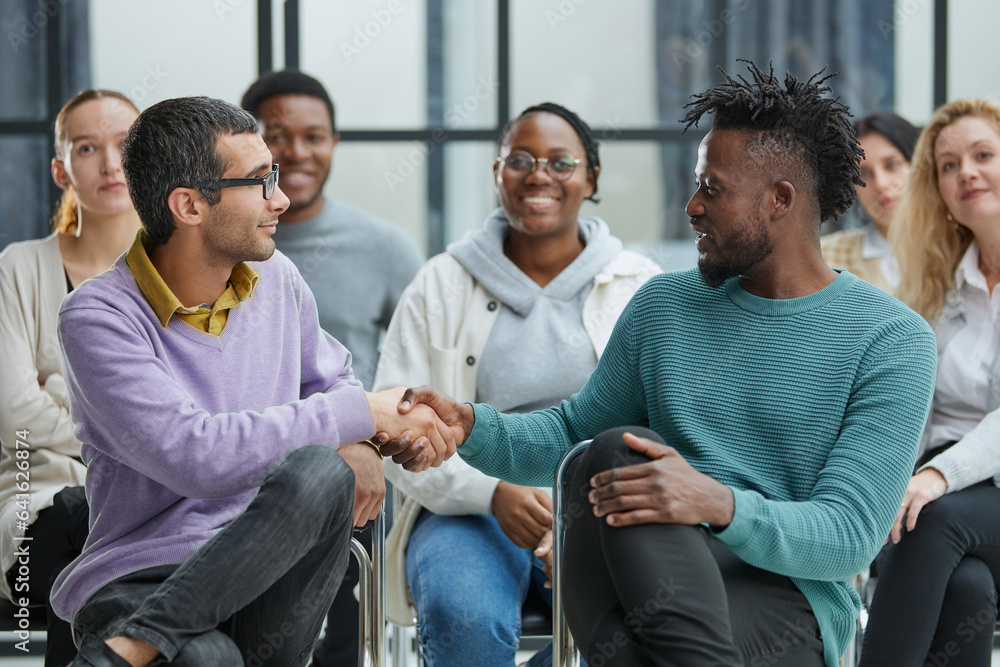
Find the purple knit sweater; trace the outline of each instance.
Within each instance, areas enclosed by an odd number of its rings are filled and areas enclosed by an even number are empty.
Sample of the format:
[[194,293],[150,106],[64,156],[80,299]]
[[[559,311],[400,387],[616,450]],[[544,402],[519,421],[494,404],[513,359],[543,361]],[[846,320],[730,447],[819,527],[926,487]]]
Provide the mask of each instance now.
[[90,533],[84,552],[58,577],[51,597],[57,615],[70,620],[90,595],[114,578],[151,566],[178,563],[248,505],[267,470],[292,449],[308,443],[327,443],[333,446],[372,436],[375,427],[361,386],[351,373],[349,352],[320,328],[313,296],[290,261],[277,251],[270,261],[252,265],[261,275],[254,295],[230,311],[221,337],[196,330],[174,315],[164,330],[140,291],[123,256],[111,270],[75,289],[61,306],[59,328],[72,412],[88,469],[87,495],[90,506]]

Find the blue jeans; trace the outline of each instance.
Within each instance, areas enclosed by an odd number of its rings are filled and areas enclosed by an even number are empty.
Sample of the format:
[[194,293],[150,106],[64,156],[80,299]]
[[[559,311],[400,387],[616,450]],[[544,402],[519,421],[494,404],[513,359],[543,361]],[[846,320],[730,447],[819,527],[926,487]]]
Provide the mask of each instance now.
[[[534,557],[531,551],[515,546],[501,530],[495,518],[481,515],[445,516],[423,510],[410,537],[406,557],[407,574],[417,609],[419,639],[427,667],[450,667],[471,665],[508,667],[513,665],[521,631],[521,608],[530,588],[534,586],[551,606],[551,591],[543,587],[546,580],[540,560]],[[551,645],[535,655],[529,663],[533,667],[551,666]]]
[[246,509],[178,565],[164,565],[135,572],[108,583],[91,596],[74,618],[74,630],[80,639],[91,633],[101,639],[122,635],[141,639],[155,646],[163,656],[157,662],[194,667],[264,667],[293,667],[305,664],[347,566],[353,517],[354,473],[334,449],[324,445],[309,445],[293,450],[267,472],[257,494]]

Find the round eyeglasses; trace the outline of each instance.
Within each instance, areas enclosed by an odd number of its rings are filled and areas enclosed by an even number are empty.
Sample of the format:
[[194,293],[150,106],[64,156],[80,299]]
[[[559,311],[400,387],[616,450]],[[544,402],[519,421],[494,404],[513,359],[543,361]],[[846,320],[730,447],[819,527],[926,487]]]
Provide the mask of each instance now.
[[584,161],[566,153],[558,153],[546,158],[536,158],[532,155],[523,151],[513,151],[506,157],[497,157],[496,162],[501,164],[505,174],[517,180],[523,179],[535,171],[539,163],[543,163],[545,172],[556,181],[565,181],[571,177],[578,165],[582,165]]
[[250,178],[228,179],[220,179],[205,187],[208,189],[214,190],[226,188],[260,184],[263,188],[263,199],[270,200],[273,196],[278,180],[278,171],[279,165],[276,163],[272,165],[272,170],[262,177]]

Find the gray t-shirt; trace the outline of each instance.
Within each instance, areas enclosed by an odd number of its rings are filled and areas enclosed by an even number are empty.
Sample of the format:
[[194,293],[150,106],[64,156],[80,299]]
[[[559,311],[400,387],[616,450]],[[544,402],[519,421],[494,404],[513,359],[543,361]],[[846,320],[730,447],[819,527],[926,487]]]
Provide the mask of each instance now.
[[353,372],[367,390],[371,389],[378,357],[378,348],[401,294],[410,282],[423,262],[423,256],[413,239],[401,228],[356,207],[327,197],[322,212],[312,219],[295,223],[279,223],[273,238],[277,248],[292,260],[315,296],[321,327],[351,351]]

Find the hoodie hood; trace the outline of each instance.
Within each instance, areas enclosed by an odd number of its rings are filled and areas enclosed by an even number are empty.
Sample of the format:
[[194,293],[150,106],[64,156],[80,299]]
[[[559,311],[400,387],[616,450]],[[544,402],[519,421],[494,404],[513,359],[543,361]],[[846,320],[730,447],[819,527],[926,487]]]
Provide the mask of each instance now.
[[622,249],[622,241],[611,235],[607,224],[598,217],[579,218],[578,224],[585,246],[580,255],[552,281],[543,288],[532,280],[503,254],[503,244],[509,233],[509,223],[502,209],[498,208],[486,220],[483,229],[466,233],[462,240],[448,245],[447,250],[475,280],[519,315],[527,316],[540,296],[561,300],[573,299]]

